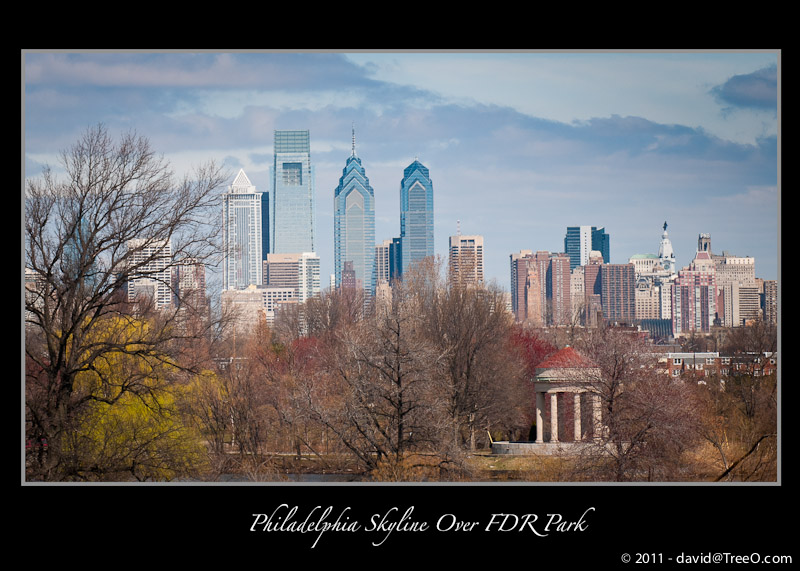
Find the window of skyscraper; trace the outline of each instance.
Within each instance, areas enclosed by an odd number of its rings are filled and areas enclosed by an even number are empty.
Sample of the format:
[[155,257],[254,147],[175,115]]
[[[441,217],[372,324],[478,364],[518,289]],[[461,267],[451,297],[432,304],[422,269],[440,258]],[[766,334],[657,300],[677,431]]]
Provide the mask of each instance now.
[[283,163],[283,183],[288,186],[298,186],[302,185],[302,163]]

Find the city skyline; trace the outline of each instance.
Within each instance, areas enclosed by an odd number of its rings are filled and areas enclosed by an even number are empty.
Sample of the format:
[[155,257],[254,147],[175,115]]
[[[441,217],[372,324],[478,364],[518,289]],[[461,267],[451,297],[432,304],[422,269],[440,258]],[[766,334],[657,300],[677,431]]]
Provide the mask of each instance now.
[[86,127],[102,121],[112,133],[133,129],[150,139],[179,172],[208,159],[223,161],[233,177],[241,167],[259,192],[271,191],[269,167],[273,161],[273,131],[310,130],[317,210],[316,248],[325,282],[334,271],[333,195],[354,124],[359,134],[359,151],[375,194],[375,245],[399,235],[399,177],[415,157],[430,170],[436,189],[434,216],[435,253],[444,257],[459,220],[464,233],[485,236],[485,276],[509,290],[508,256],[523,249],[561,252],[567,227],[586,225],[603,227],[612,238],[611,263],[626,263],[633,254],[657,253],[663,224],[667,220],[678,269],[692,262],[698,234],[710,233],[716,251],[754,257],[757,277],[778,279],[779,153],[778,125],[780,53],[773,51],[694,53],[197,53],[24,53],[24,128],[25,176],[37,176],[45,163],[57,168],[56,153],[73,143]]

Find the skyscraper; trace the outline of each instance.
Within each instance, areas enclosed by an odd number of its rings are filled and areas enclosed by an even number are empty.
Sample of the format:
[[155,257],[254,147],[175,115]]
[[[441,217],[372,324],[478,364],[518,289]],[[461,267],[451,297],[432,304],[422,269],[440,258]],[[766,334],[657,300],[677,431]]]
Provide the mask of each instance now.
[[717,313],[716,300],[716,269],[710,252],[710,236],[701,233],[698,243],[698,249],[694,258],[689,267],[679,271],[672,289],[672,317],[673,335],[680,336],[694,331],[709,332]]
[[356,155],[355,144],[355,135],[353,131],[352,148],[351,154],[348,158],[338,185],[334,192],[334,261],[337,288],[342,284],[342,273],[345,263],[350,262],[355,275],[356,284],[368,295],[373,295],[375,290],[375,218],[374,191],[370,185],[360,158]]
[[449,262],[449,276],[451,281],[464,285],[469,284],[479,284],[484,281],[483,258],[483,236],[477,235],[464,235],[459,234],[450,237]]
[[244,171],[241,169],[226,193],[222,195],[223,203],[223,240],[224,256],[223,289],[241,289],[252,285],[260,285],[262,281],[262,262],[269,249],[268,212],[268,199],[252,185]]
[[607,321],[631,323],[635,318],[635,273],[633,264],[604,264],[599,266],[600,270],[601,294],[601,304],[603,316]]
[[610,263],[610,236],[606,233],[603,227],[599,228],[587,226],[580,226],[576,227],[568,227],[564,242],[565,253],[570,257],[570,268],[571,270],[580,265],[581,266],[587,265],[591,251],[599,251],[601,254],[605,263]]
[[375,259],[374,263],[375,269],[375,277],[376,287],[381,283],[390,283],[392,277],[392,244],[393,242],[390,238],[375,246]]
[[172,266],[173,260],[171,244],[168,240],[140,239],[134,239],[128,241],[132,265],[137,268],[127,285],[129,302],[134,303],[151,300],[155,309],[163,309],[171,307],[173,302],[173,285]]
[[292,253],[315,252],[315,196],[310,154],[310,140],[309,131],[274,131],[274,162],[272,170],[272,191],[270,197],[270,224],[271,238],[270,245],[272,253]]
[[549,317],[549,323],[556,325],[568,325],[571,320],[571,288],[570,259],[565,253],[553,253],[550,257],[546,275],[546,288]]
[[208,301],[206,295],[206,285],[205,266],[194,259],[186,259],[176,264],[173,270],[173,276],[178,295],[178,303],[180,307],[199,314],[207,313],[208,309]]
[[512,311],[515,317],[516,321],[520,322],[524,321],[527,315],[526,310],[526,286],[528,278],[528,271],[529,261],[531,264],[534,260],[532,250],[522,250],[518,253],[512,253],[510,256],[510,281],[511,303]]
[[428,168],[421,164],[418,160],[414,160],[404,171],[404,175],[400,187],[400,233],[402,273],[406,272],[409,267],[425,258],[434,254],[433,205],[433,185]]

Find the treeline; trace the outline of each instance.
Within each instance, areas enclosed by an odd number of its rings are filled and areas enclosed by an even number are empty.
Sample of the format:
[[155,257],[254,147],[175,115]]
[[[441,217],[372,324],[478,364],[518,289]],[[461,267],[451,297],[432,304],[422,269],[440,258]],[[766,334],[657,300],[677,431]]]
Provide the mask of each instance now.
[[435,260],[429,259],[393,285],[391,299],[365,310],[364,298],[354,292],[326,292],[297,309],[308,319],[309,332],[301,337],[288,323],[296,322],[291,313],[282,316],[271,330],[263,322],[240,347],[224,373],[206,376],[205,383],[224,390],[205,390],[207,408],[221,409],[222,400],[243,404],[235,422],[221,414],[202,427],[206,433],[214,435],[215,450],[221,451],[231,425],[236,451],[248,458],[288,451],[317,455],[323,463],[333,462],[336,454],[344,454],[364,473],[391,479],[428,478],[439,480],[469,478],[466,452],[485,447],[490,435],[526,439],[532,423],[530,368],[553,348],[514,327],[501,290],[491,287],[459,287],[443,281]]
[[[219,219],[218,187],[228,178],[211,163],[179,181],[143,138],[128,134],[115,143],[102,126],[90,130],[60,157],[67,175],[60,181],[50,170],[25,185],[25,479],[31,481],[135,481],[214,480],[231,473],[256,480],[278,479],[283,457],[314,457],[326,471],[347,466],[378,480],[470,480],[476,477],[469,452],[486,447],[489,439],[527,440],[533,432],[534,404],[531,381],[538,363],[566,343],[548,331],[521,330],[506,311],[504,294],[494,286],[468,287],[443,280],[441,262],[431,258],[393,284],[391,298],[368,304],[356,295],[328,291],[280,317],[271,328],[263,322],[247,333],[234,329],[235,317],[221,308],[208,314],[184,300],[158,310],[141,299],[129,304],[127,286],[134,277],[158,280],[162,268],[152,269],[158,245],[170,241],[176,265],[187,259],[202,264],[219,253],[219,229],[199,222]],[[598,366],[590,388],[600,399],[604,429],[583,453],[564,462],[547,478],[565,480],[775,480],[777,472],[777,383],[774,375],[762,375],[755,369],[689,382],[664,376],[653,361],[653,351],[638,337],[614,328],[572,329],[567,341]],[[775,328],[758,325],[731,334],[743,354],[776,348]]]

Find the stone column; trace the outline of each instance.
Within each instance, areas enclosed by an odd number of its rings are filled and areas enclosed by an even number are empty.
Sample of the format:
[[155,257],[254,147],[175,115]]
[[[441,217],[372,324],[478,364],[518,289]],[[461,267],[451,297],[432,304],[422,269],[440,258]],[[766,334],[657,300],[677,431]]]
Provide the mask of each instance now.
[[574,439],[576,442],[582,440],[581,427],[581,392],[577,391],[573,393],[574,405]]
[[593,436],[595,440],[599,440],[602,436],[601,412],[601,408],[600,395],[592,393],[592,397],[593,409]]
[[551,401],[551,417],[550,421],[551,427],[551,435],[550,442],[558,442],[558,394],[559,393],[555,392],[550,393]]
[[536,394],[536,443],[543,443],[544,417],[545,396],[543,392],[537,391]]

